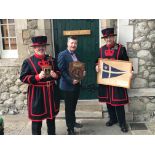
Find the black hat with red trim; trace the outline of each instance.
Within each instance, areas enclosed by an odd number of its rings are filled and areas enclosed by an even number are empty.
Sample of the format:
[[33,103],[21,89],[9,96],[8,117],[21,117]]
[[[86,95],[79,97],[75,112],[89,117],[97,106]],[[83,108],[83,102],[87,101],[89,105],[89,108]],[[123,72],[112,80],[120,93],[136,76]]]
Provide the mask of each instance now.
[[102,30],[103,37],[100,38],[105,38],[109,36],[116,36],[118,34],[114,34],[114,28],[107,28]]
[[32,43],[31,47],[40,46],[49,45],[51,44],[47,44],[47,36],[35,36],[31,38],[32,42]]

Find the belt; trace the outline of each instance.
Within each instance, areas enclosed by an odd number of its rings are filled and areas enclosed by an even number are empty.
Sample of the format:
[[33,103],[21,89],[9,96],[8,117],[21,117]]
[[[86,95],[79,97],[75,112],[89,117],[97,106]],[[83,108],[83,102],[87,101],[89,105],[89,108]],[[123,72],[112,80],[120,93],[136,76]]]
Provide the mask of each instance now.
[[39,82],[36,84],[29,84],[31,85],[39,87],[45,86],[48,87],[52,86],[52,85],[56,83],[53,81],[47,81],[45,82]]

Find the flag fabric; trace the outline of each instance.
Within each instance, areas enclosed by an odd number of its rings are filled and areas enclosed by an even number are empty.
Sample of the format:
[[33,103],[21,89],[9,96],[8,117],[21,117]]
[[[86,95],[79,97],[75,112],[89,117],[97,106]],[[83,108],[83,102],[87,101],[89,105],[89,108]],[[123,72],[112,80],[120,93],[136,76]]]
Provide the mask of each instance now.
[[111,60],[99,58],[98,64],[99,62],[100,69],[97,76],[97,83],[100,84],[115,86],[127,88],[130,88],[131,79],[132,75],[132,63],[128,61],[116,60]]

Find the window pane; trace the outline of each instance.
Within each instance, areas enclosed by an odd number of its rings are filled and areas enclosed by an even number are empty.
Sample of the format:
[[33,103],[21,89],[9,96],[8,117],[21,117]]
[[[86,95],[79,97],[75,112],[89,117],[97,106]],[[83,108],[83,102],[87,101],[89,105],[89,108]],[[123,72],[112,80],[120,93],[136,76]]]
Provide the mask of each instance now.
[[8,23],[14,23],[14,19],[8,19]]
[[15,25],[9,25],[9,33],[10,37],[15,37]]
[[7,24],[7,19],[2,19],[1,21],[3,22],[0,24]]
[[8,37],[8,34],[7,25],[1,25],[2,38],[3,37]]
[[17,49],[16,39],[14,38],[10,38],[11,49]]
[[3,38],[2,40],[3,44],[3,48],[4,50],[8,50],[9,48],[9,43],[7,38]]

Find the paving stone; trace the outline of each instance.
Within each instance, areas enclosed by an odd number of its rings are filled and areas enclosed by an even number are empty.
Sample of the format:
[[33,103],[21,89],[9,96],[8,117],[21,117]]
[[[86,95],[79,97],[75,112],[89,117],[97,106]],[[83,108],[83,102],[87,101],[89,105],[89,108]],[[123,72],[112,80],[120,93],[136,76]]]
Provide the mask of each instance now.
[[[99,117],[94,118],[91,116],[95,115],[91,112],[90,113],[86,112],[78,112],[77,122],[78,122],[83,124],[83,128],[77,129],[75,129],[76,135],[154,135],[155,133],[155,123],[153,122],[147,122],[145,123],[148,129],[149,130],[131,130],[130,125],[129,128],[129,132],[125,133],[121,132],[120,128],[118,124],[116,124],[111,127],[106,127],[106,125],[105,125],[108,120],[108,117],[103,118]],[[27,114],[25,112],[24,114],[12,115],[4,115],[3,118],[4,119],[5,135],[31,135],[31,121],[27,118]],[[56,135],[67,135],[67,130],[66,123],[64,117],[58,117],[56,120]],[[47,135],[47,130],[46,121],[43,121],[42,130],[42,135]],[[62,112],[60,112],[60,115],[62,116],[65,114]],[[101,113],[99,111],[97,115],[100,116]],[[130,122],[128,122],[128,124],[132,123],[132,121]],[[89,116],[89,118],[87,117],[85,116]],[[81,117],[82,115],[83,117],[83,118]]]

